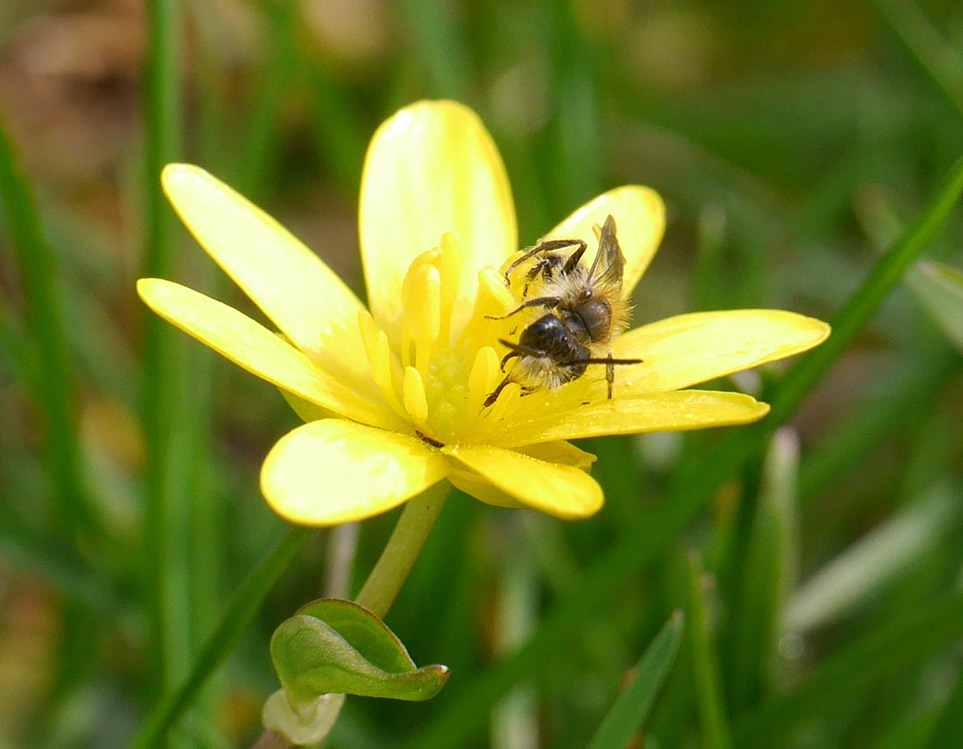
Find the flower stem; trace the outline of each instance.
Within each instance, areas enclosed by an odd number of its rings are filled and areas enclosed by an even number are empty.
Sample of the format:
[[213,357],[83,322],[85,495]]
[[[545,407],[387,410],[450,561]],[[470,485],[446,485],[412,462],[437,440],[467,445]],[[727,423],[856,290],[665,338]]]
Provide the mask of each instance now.
[[[408,501],[378,561],[354,600],[380,618],[387,614],[411,570],[440,513],[449,490],[448,484],[443,482],[429,488],[413,499]],[[264,731],[251,749],[258,749],[290,746],[283,738],[271,731]],[[343,705],[343,700],[334,709],[338,713]]]
[[446,482],[435,485],[407,503],[391,536],[378,561],[354,601],[380,618],[386,615],[399,592],[439,515],[448,491]]

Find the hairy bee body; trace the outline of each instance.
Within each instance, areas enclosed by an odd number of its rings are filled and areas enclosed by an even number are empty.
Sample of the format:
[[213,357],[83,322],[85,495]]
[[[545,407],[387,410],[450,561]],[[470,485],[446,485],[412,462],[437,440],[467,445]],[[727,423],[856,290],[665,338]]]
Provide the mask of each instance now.
[[590,350],[555,314],[546,314],[525,328],[519,338],[517,346],[528,353],[518,356],[511,373],[512,381],[518,382],[525,388],[545,387],[555,389],[582,376],[588,368],[586,360],[592,356]]
[[[588,245],[582,240],[555,239],[543,242],[512,263],[505,272],[506,283],[510,285],[513,271],[528,261],[533,261],[527,272],[520,306],[504,317],[510,317],[525,310],[542,310],[542,314],[523,329],[517,342],[500,341],[511,350],[502,360],[502,370],[514,358],[513,366],[499,386],[486,398],[485,405],[492,405],[508,382],[517,382],[524,390],[555,389],[583,376],[591,364],[605,364],[609,399],[612,395],[615,365],[639,363],[640,360],[616,360],[611,356],[610,341],[628,326],[629,306],[622,294],[623,257],[617,239],[614,218],[609,216],[599,232],[599,250],[591,266],[580,264]],[[570,249],[567,257],[561,250]]]

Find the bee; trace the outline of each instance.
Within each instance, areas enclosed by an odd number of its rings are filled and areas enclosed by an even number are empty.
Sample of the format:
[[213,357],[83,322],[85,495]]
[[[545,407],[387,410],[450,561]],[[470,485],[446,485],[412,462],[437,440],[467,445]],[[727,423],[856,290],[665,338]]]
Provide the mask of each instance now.
[[[609,345],[612,339],[627,328],[629,307],[622,295],[622,280],[625,260],[618,242],[614,218],[609,214],[599,232],[599,249],[590,267],[580,263],[588,244],[580,239],[555,239],[543,241],[512,262],[505,271],[506,284],[510,286],[513,272],[521,265],[534,260],[526,272],[521,304],[508,314],[488,319],[507,319],[526,310],[540,309],[545,312],[523,329],[517,342],[500,339],[501,343],[510,349],[501,362],[502,372],[511,359],[516,360],[511,370],[484,402],[485,407],[493,405],[503,389],[511,382],[518,382],[526,393],[543,388],[556,389],[583,376],[591,364],[605,364],[608,399],[613,396],[615,366],[641,363],[641,359],[614,359]],[[532,285],[537,285],[537,296],[527,298]]]

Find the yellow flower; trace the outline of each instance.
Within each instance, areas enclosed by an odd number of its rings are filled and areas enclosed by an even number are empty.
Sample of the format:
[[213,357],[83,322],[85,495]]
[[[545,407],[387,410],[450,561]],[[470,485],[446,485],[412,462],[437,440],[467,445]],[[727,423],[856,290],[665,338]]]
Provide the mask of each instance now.
[[[556,390],[543,389],[523,397],[517,384],[509,385],[490,408],[482,404],[502,379],[499,337],[506,338],[518,322],[489,319],[517,308],[521,292],[508,288],[500,269],[519,250],[514,207],[505,168],[489,134],[473,112],[454,102],[419,102],[396,113],[374,135],[365,163],[360,200],[360,238],[370,313],[342,281],[312,252],[267,215],[198,167],[172,164],[163,171],[163,186],[180,216],[206,250],[278,328],[280,336],[231,307],[167,280],[141,279],[137,292],[156,313],[244,368],[279,387],[307,423],[284,436],[267,455],[262,471],[262,491],[273,509],[294,524],[329,525],[362,519],[391,509],[443,479],[490,505],[531,507],[562,518],[586,518],[602,506],[603,491],[587,472],[595,458],[566,440],[603,435],[691,429],[753,422],[769,409],[745,394],[685,389],[693,385],[804,351],[827,338],[827,324],[782,310],[745,310],[681,315],[629,331],[611,342],[614,357],[643,359],[643,364],[617,368],[614,399],[607,400],[605,366],[593,365],[584,376]],[[564,220],[547,236],[587,240],[589,262],[598,244],[593,228],[612,214],[625,258],[624,294],[628,296],[651,259],[664,231],[664,207],[658,195],[648,188],[627,185],[601,195]]]

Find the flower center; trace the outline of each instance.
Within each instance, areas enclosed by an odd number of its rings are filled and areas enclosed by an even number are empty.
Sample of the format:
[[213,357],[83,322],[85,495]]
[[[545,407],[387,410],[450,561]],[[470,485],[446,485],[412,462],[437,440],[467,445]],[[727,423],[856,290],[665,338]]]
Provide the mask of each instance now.
[[458,287],[463,252],[454,237],[445,234],[438,247],[418,256],[409,268],[402,286],[402,338],[397,349],[390,346],[384,333],[376,329],[370,318],[362,322],[362,332],[372,365],[372,373],[391,405],[411,421],[417,434],[432,445],[471,442],[483,423],[504,417],[505,407],[483,408],[485,399],[503,378],[495,346],[502,324],[488,319],[501,315],[515,303],[501,276],[492,268],[481,269],[477,287],[467,290]]

